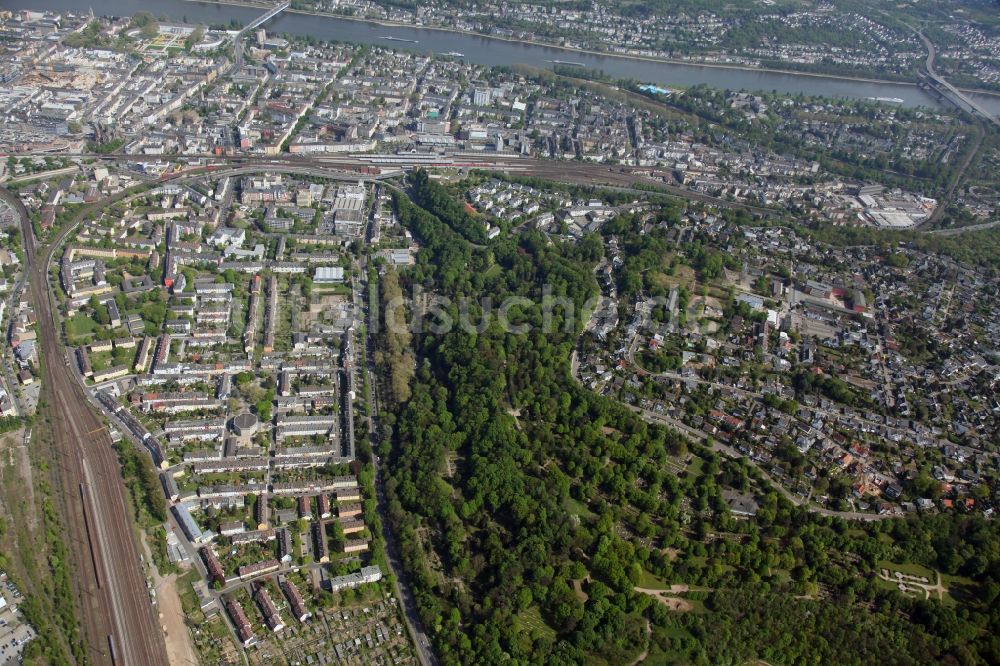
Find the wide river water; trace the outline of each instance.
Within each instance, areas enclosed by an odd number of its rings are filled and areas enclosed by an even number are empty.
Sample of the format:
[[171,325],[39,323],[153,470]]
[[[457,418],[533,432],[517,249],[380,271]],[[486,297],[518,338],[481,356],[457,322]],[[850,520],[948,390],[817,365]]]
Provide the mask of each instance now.
[[[935,99],[914,85],[856,81],[833,78],[670,63],[623,57],[599,55],[539,45],[490,38],[442,30],[394,26],[323,16],[283,13],[263,26],[270,32],[348,42],[374,44],[426,53],[460,52],[469,62],[486,65],[505,65],[522,64],[551,69],[553,60],[578,63],[617,78],[632,78],[669,87],[703,84],[718,88],[863,98],[876,97],[901,99],[906,106],[939,106]],[[180,0],[0,0],[0,8],[87,12],[92,6],[97,14],[126,16],[143,10],[176,21],[228,24],[234,18],[245,25],[265,12],[257,8]],[[1000,114],[1000,95],[972,95],[993,114]],[[408,41],[386,40],[388,36]]]

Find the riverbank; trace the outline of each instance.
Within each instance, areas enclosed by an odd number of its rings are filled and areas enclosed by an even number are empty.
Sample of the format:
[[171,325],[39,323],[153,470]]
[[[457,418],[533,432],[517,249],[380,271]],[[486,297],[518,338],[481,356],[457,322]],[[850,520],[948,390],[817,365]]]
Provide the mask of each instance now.
[[[698,61],[601,51],[576,47],[569,47],[538,40],[530,40],[504,37],[444,26],[431,26],[352,16],[333,12],[288,8],[284,13],[349,21],[382,27],[432,31],[506,43],[559,50],[567,54],[584,54],[596,57],[613,58],[624,61],[634,61],[727,71],[809,77],[815,80],[822,80],[917,88],[916,82],[881,79],[872,77],[840,75],[791,69]],[[183,0],[191,3],[226,5],[258,9],[269,8],[274,5],[256,3],[246,0]],[[958,88],[965,93],[1000,97],[1000,92],[973,88]]]

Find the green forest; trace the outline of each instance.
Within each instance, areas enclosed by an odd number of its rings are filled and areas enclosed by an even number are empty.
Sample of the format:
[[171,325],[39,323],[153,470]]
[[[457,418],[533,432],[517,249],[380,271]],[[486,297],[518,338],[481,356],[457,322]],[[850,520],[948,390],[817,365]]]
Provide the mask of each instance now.
[[[445,664],[619,664],[645,655],[648,663],[740,664],[756,658],[783,664],[827,663],[831,664],[1000,663],[1000,526],[971,515],[919,517],[854,525],[797,508],[771,489],[747,463],[722,458],[664,428],[647,424],[623,406],[579,387],[569,374],[569,359],[583,323],[562,326],[598,290],[592,270],[603,253],[601,239],[591,236],[577,243],[553,242],[537,231],[485,241],[474,231],[475,220],[424,173],[416,172],[409,182],[416,205],[401,195],[394,200],[399,218],[423,244],[416,265],[398,276],[404,294],[414,285],[457,302],[470,301],[470,318],[478,322],[486,297],[496,304],[513,295],[524,298],[512,321],[531,325],[527,333],[507,333],[493,320],[478,333],[458,327],[444,333],[420,333],[412,338],[416,369],[408,396],[387,407],[379,453],[386,461],[390,522],[400,541],[406,577],[437,653]],[[946,600],[916,600],[903,596],[876,576],[881,561],[918,563],[955,577]],[[663,588],[672,584],[690,585],[686,611],[673,610],[638,588]],[[754,520],[737,520],[723,497],[727,491],[755,496],[760,507]],[[543,288],[547,284],[560,302],[553,327],[543,332]]]

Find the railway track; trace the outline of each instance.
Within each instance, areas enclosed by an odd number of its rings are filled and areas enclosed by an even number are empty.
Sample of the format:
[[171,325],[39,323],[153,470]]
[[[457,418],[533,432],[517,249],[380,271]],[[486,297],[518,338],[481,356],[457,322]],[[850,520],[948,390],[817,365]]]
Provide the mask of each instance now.
[[[53,437],[54,457],[59,463],[54,475],[63,492],[58,494],[74,556],[75,584],[81,622],[92,663],[154,666],[167,663],[163,635],[152,610],[133,535],[131,519],[124,497],[119,465],[108,433],[69,366],[63,362],[66,353],[57,328],[57,306],[49,290],[47,269],[53,253],[76,228],[75,223],[68,226],[41,257],[36,247],[29,218],[22,214],[26,264],[44,358],[42,386],[53,414]],[[345,178],[365,177],[354,170],[366,166],[353,161],[298,159],[262,161],[233,158],[215,166],[197,167],[178,173],[167,174],[158,181],[180,181],[207,176],[237,175],[266,170]],[[637,178],[631,173],[614,174],[594,168],[575,168],[533,161],[529,164],[543,174],[559,168],[568,179],[586,182],[609,181],[625,187]],[[119,197],[112,197],[93,206],[105,206]],[[79,211],[81,219],[92,206]]]
[[88,656],[91,663],[159,666],[167,663],[163,635],[152,609],[144,575],[141,569],[130,515],[124,496],[119,464],[108,432],[84,395],[84,390],[72,375],[72,369],[63,362],[65,352],[58,334],[54,304],[48,286],[47,267],[53,251],[75,227],[69,226],[42,257],[38,256],[30,221],[21,209],[27,275],[37,318],[43,356],[43,391],[52,419],[52,431],[59,504],[65,518],[66,532],[72,552],[78,614],[88,648]]

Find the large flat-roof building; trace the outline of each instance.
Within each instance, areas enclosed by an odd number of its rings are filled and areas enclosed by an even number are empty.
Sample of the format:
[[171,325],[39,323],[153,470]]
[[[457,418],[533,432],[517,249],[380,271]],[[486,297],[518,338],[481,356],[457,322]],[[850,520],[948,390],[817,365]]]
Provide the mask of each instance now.
[[191,543],[200,544],[210,542],[214,534],[202,530],[191,515],[188,507],[184,504],[178,504],[171,507],[174,513],[180,526]]
[[343,267],[337,266],[320,266],[315,269],[313,280],[317,284],[338,284],[344,282],[344,271]]
[[345,575],[331,578],[327,583],[331,592],[335,592],[344,589],[352,589],[366,583],[371,583],[379,581],[382,577],[382,572],[378,566],[362,567],[360,571]]

